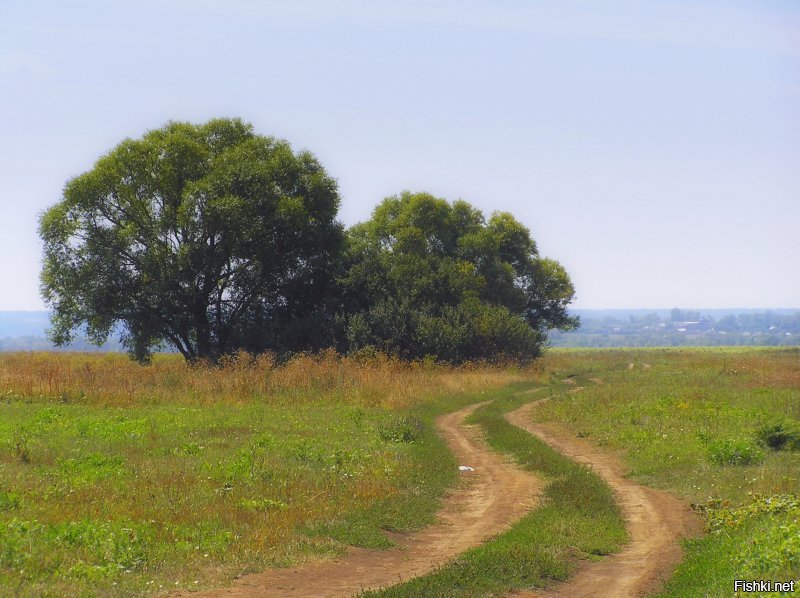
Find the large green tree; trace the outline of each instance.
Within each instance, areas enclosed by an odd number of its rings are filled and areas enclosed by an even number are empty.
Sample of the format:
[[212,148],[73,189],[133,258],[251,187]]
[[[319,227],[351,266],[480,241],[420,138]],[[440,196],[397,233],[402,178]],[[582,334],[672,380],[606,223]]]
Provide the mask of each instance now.
[[351,350],[371,346],[412,358],[430,355],[448,361],[500,357],[532,358],[539,354],[549,329],[570,329],[578,322],[567,314],[567,306],[574,296],[574,287],[561,264],[540,256],[528,230],[508,213],[497,212],[486,220],[482,213],[463,201],[451,203],[424,193],[406,193],[385,199],[374,211],[371,219],[349,230],[348,265],[341,282],[345,292],[344,344]]
[[239,349],[250,351],[311,349],[329,344],[329,319],[323,303],[331,296],[332,264],[341,252],[344,231],[336,219],[339,201],[336,183],[309,152],[294,153],[286,142],[255,134],[251,126],[236,119],[215,119],[201,125],[173,122],[136,140],[124,140],[86,172],[66,183],[62,200],[42,214],[39,231],[44,244],[44,265],[41,278],[42,294],[52,310],[51,339],[58,344],[68,343],[77,329],[85,329],[91,339],[100,344],[121,324],[124,344],[135,358],[145,362],[154,348],[167,342],[190,360],[212,359]]

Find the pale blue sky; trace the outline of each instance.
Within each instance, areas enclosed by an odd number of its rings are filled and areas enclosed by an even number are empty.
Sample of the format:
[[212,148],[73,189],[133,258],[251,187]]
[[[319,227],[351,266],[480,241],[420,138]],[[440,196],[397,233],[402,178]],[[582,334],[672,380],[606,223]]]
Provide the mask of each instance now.
[[138,136],[170,119],[200,121],[216,116],[241,116],[262,133],[287,138],[295,148],[310,149],[339,181],[342,198],[341,219],[348,225],[366,218],[379,199],[406,189],[426,190],[449,199],[464,198],[486,211],[508,210],[530,227],[542,253],[563,262],[578,288],[577,308],[800,307],[800,3],[788,1],[495,0],[379,2],[212,0],[69,1],[2,0],[0,14],[0,309],[39,309],[38,276],[41,249],[36,234],[36,214],[59,199],[65,180],[90,168],[96,158],[127,136]]

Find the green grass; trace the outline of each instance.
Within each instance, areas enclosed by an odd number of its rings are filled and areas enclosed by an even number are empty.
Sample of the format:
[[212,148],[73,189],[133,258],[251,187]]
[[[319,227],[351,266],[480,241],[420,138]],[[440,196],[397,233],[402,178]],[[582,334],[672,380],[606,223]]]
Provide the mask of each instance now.
[[[237,574],[341,553],[348,544],[382,549],[391,545],[385,530],[409,531],[433,521],[445,489],[458,482],[456,463],[432,427],[436,415],[482,400],[493,400],[472,415],[491,445],[549,480],[541,505],[506,532],[433,573],[383,592],[387,595],[485,596],[519,588],[542,587],[571,575],[581,559],[616,551],[625,539],[621,518],[608,488],[597,477],[505,421],[503,414],[538,396],[518,394],[531,384],[474,394],[452,394],[403,408],[348,401],[350,381],[325,399],[289,394],[272,397],[250,391],[258,372],[238,373],[225,400],[191,402],[186,396],[217,383],[211,374],[188,372],[186,390],[173,403],[152,370],[142,371],[154,378],[126,400],[125,387],[136,382],[134,373],[97,405],[89,392],[78,402],[59,402],[57,392],[35,396],[8,390],[0,401],[0,593],[27,596],[135,595],[223,585]],[[555,398],[535,411],[538,420],[560,422],[580,436],[625,459],[636,481],[674,493],[699,506],[708,521],[708,534],[687,544],[685,559],[665,588],[663,596],[731,596],[733,579],[800,579],[798,499],[800,495],[800,352],[794,350],[722,349],[551,351],[530,375]],[[82,376],[92,379],[95,369],[77,367],[50,373],[69,386]],[[436,373],[423,369],[404,378],[406,384]],[[38,380],[35,371],[21,370],[20,384]],[[307,367],[271,375],[301,376]],[[382,369],[369,382],[381,389]]]
[[480,399],[480,395],[448,397],[404,412],[332,402],[275,405],[256,402],[193,407],[167,404],[119,408],[30,402],[21,399],[0,401],[0,589],[29,596],[138,594],[161,590],[222,585],[235,574],[342,552],[344,545],[383,547],[391,545],[383,530],[409,531],[432,521],[445,488],[456,481],[456,463],[434,431],[433,419],[439,413]]
[[[800,452],[792,450],[791,433],[800,418],[800,352],[796,349],[712,349],[556,351],[547,358],[553,381],[569,374],[577,374],[585,388],[578,393],[561,393],[535,413],[539,421],[560,421],[579,435],[622,456],[629,465],[632,477],[641,483],[673,492],[699,507],[708,519],[708,534],[687,544],[686,556],[662,596],[731,596],[734,579],[800,580],[800,530],[797,509],[784,512],[759,511],[751,506],[768,497],[771,501],[787,496],[794,501],[800,493]],[[779,451],[767,446],[764,430],[775,430],[778,425],[790,436]],[[712,522],[721,519],[732,523],[716,527]]]
[[434,522],[436,512],[441,505],[441,498],[446,489],[457,482],[457,462],[435,430],[435,419],[439,415],[485,399],[488,393],[482,393],[442,397],[437,400],[414,407],[404,415],[392,415],[383,419],[377,427],[378,436],[385,442],[403,446],[408,455],[400,470],[396,470],[397,489],[389,496],[376,496],[371,503],[335,518],[314,524],[307,529],[309,533],[333,538],[345,544],[370,548],[387,548],[394,545],[384,531],[401,532],[412,531]]
[[429,574],[379,592],[367,592],[364,596],[474,596],[503,595],[514,589],[543,587],[555,580],[565,580],[577,566],[577,559],[616,552],[626,538],[624,524],[610,488],[588,469],[562,456],[534,437],[507,422],[503,415],[532,400],[532,394],[520,394],[528,385],[513,387],[491,395],[494,401],[476,410],[469,421],[480,425],[491,447],[510,455],[523,467],[549,480],[540,506],[517,522],[509,531],[462,555],[456,561]]

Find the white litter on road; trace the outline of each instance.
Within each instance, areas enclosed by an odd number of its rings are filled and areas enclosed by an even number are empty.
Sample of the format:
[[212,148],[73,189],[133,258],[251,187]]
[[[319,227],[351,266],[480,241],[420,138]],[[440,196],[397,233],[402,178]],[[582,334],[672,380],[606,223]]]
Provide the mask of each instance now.
[[462,465],[460,466],[459,467],[459,471],[463,471],[461,472],[468,471],[474,471],[474,468],[469,466]]

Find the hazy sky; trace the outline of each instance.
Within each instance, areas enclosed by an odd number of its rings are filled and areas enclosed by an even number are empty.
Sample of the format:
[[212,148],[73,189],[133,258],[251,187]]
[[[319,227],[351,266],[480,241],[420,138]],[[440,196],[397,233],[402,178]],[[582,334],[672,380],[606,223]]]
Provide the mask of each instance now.
[[349,225],[366,218],[378,200],[406,189],[428,191],[451,200],[461,197],[486,211],[508,210],[529,227],[543,254],[563,262],[577,286],[576,307],[800,307],[800,3],[793,1],[486,0],[379,2],[371,1],[131,0],[1,0],[0,5],[0,309],[42,309],[38,288],[41,248],[36,234],[37,214],[60,198],[62,186],[126,136],[137,136],[170,120],[202,121],[215,116],[238,116],[253,123],[258,132],[286,138],[297,148],[310,149],[339,182],[342,199],[341,219]]

